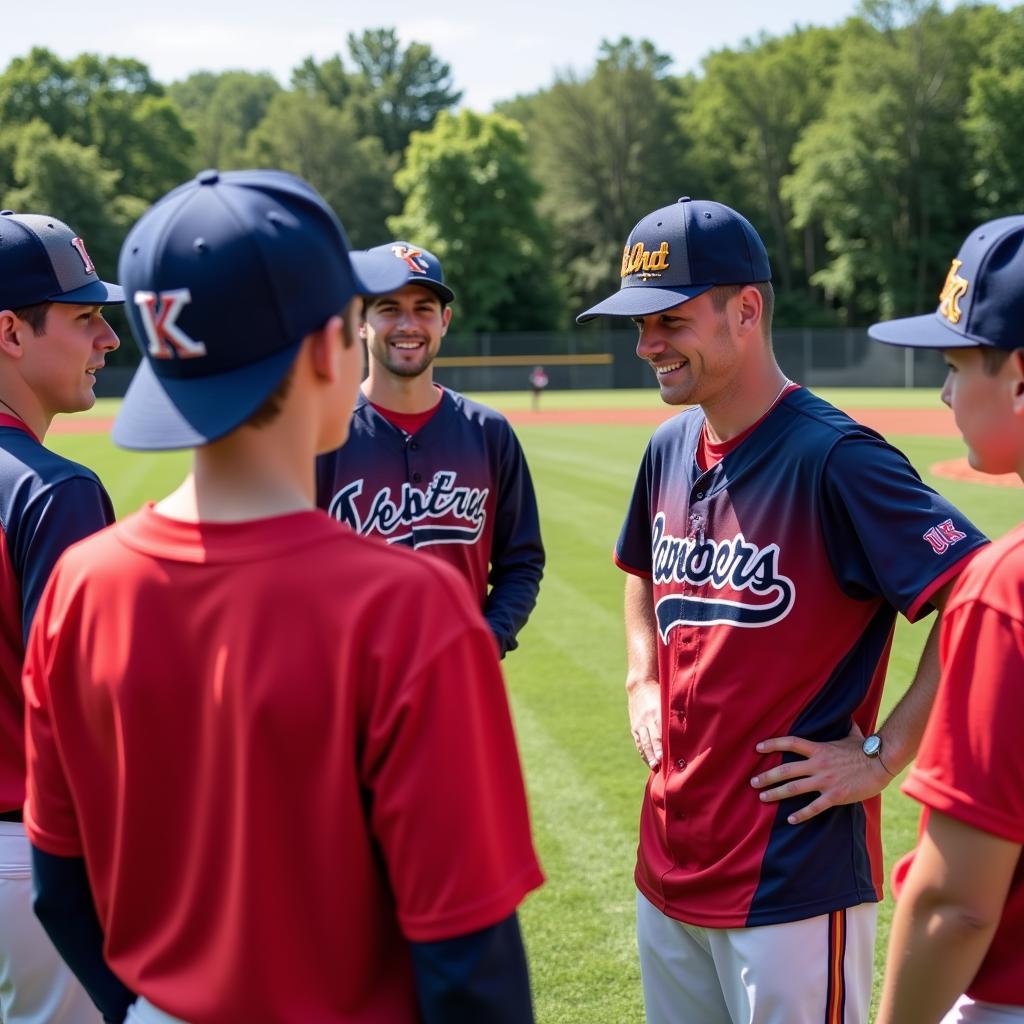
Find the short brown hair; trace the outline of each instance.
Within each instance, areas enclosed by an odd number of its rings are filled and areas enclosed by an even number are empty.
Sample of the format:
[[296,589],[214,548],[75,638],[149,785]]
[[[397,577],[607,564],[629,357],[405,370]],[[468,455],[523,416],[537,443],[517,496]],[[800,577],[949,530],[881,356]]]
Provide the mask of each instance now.
[[990,376],[996,376],[1000,371],[1010,357],[1013,351],[992,346],[985,345],[980,347],[984,372]]
[[45,321],[52,302],[47,301],[22,307],[12,310],[15,315],[29,324],[35,336],[42,336],[45,332]]
[[295,367],[293,363],[284,377],[271,393],[255,411],[245,421],[243,425],[253,427],[258,429],[268,425],[278,417],[291,388],[294,377]]
[[719,313],[724,311],[726,304],[746,287],[755,287],[762,297],[763,307],[761,322],[764,336],[770,338],[775,299],[773,286],[769,280],[764,282],[752,282],[745,284],[715,285],[709,292],[713,307]]

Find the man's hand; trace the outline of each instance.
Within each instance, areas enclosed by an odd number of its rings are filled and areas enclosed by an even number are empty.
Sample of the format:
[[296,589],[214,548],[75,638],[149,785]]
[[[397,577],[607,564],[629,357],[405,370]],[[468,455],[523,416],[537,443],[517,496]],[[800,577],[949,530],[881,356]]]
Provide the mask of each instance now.
[[663,754],[661,724],[661,698],[660,687],[657,680],[645,680],[638,682],[627,682],[628,708],[631,732],[638,751],[652,771],[660,765]]
[[854,724],[845,739],[828,742],[815,742],[792,736],[769,739],[758,743],[756,748],[759,753],[790,752],[803,756],[805,760],[781,764],[751,778],[751,786],[761,791],[760,799],[767,803],[818,791],[819,796],[806,806],[790,815],[787,820],[791,824],[802,823],[833,806],[863,801],[880,793],[893,778],[878,758],[870,758],[862,752],[863,732]]

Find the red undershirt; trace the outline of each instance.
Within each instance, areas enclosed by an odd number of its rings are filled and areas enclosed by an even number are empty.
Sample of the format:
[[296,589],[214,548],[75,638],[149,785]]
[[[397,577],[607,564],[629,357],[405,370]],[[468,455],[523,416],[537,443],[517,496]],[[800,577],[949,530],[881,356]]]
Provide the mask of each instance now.
[[440,396],[442,389],[436,385],[433,385],[439,393],[439,400],[433,407],[422,412],[412,413],[406,413],[386,408],[371,401],[370,403],[373,408],[392,424],[411,436],[423,427],[435,414],[440,406]]
[[798,383],[790,382],[780,393],[766,412],[755,422],[738,435],[726,441],[715,443],[709,441],[707,434],[707,422],[702,426],[699,443],[695,455],[695,459],[700,470],[704,473],[719,462],[729,453],[740,445],[764,420],[768,416],[783,397],[800,387]]

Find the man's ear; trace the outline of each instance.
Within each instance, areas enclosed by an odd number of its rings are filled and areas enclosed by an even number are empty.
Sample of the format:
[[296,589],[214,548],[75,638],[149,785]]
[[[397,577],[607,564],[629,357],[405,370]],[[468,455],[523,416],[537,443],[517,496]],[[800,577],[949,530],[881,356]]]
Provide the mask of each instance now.
[[1010,375],[1010,385],[1012,389],[1012,407],[1014,414],[1024,417],[1024,348],[1017,348],[1011,352],[1007,362]]
[[447,332],[452,316],[452,306],[447,306],[443,309],[442,318],[442,325],[441,336],[444,337]]
[[340,373],[340,351],[346,344],[344,323],[341,315],[334,315],[322,327],[308,335],[306,340],[309,347],[310,365],[316,377],[328,381],[334,380]]
[[737,320],[737,326],[743,334],[753,330],[761,333],[761,322],[763,314],[763,298],[759,290],[751,284],[741,289],[735,299]]
[[12,358],[19,359],[23,356],[24,352],[21,336],[25,328],[31,330],[30,326],[23,321],[12,310],[0,310],[0,352]]

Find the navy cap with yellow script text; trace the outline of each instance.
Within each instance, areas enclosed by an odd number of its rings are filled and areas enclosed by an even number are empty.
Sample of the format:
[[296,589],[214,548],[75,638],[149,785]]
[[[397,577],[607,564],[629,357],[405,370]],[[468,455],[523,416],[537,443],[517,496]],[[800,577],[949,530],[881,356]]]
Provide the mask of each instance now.
[[871,337],[884,343],[906,347],[948,349],[987,346],[1011,351],[1024,345],[1024,215],[1013,215],[986,222],[970,233],[952,263],[939,294],[939,305],[933,313],[876,323],[867,330]]
[[143,356],[115,422],[111,437],[124,448],[155,450],[196,447],[222,438],[245,422],[285,378],[306,336],[343,310],[354,296],[386,293],[402,287],[408,274],[403,262],[386,253],[351,252],[341,222],[319,194],[302,179],[278,170],[207,171],[163,196],[133,227],[122,246],[119,267],[130,325]]
[[581,323],[602,315],[635,317],[657,313],[697,297],[717,285],[742,284],[771,281],[771,270],[765,246],[750,222],[736,211],[720,203],[683,197],[677,203],[655,210],[637,223],[626,242],[620,266],[620,286],[617,292],[579,315],[576,321]]

